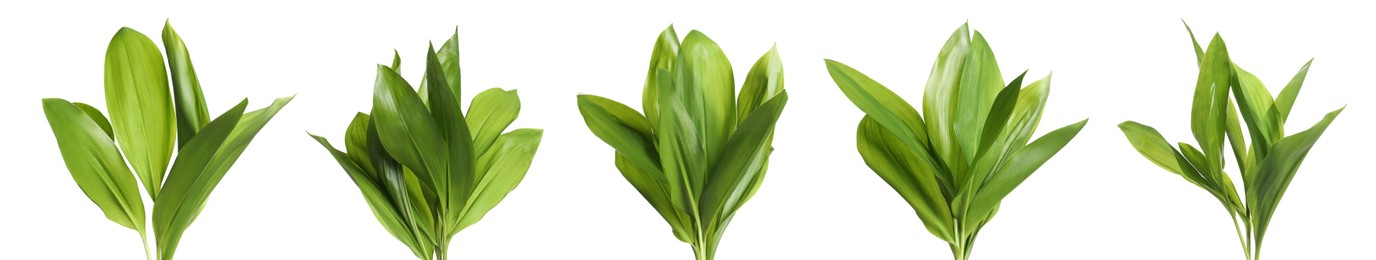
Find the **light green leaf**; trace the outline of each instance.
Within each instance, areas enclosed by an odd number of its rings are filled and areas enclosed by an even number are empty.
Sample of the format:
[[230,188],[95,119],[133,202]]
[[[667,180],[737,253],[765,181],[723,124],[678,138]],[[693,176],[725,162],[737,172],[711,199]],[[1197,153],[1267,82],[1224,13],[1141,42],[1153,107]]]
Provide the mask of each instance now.
[[741,89],[736,108],[737,114],[738,124],[743,121],[749,114],[766,101],[772,98],[783,91],[784,81],[782,63],[777,52],[777,47],[773,47],[753,65],[746,77],[745,82]]
[[106,101],[116,141],[151,197],[157,198],[176,141],[174,112],[162,56],[156,45],[145,35],[127,27],[119,30],[111,41],[106,53],[105,66],[105,85]]
[[86,114],[90,117],[93,122],[97,124],[107,135],[112,141],[114,137],[113,132],[108,119],[97,109],[87,104],[79,102],[71,102],[71,104],[82,110]]
[[1273,100],[1269,92],[1256,76],[1234,65],[1233,72],[1237,83],[1231,86],[1243,119],[1247,124],[1249,133],[1260,152],[1259,156],[1264,156],[1269,149],[1269,144],[1274,142],[1281,137],[1281,128],[1276,122]]
[[[655,43],[645,84],[643,89],[642,102],[643,109],[650,125],[658,125],[658,118],[659,114],[658,110],[659,88],[659,70],[674,72],[680,45],[679,39],[672,25],[671,25],[660,34]],[[673,77],[670,73],[667,77]]]
[[1079,133],[1088,120],[1088,119],[1069,125],[1053,131],[1036,140],[1014,153],[1010,161],[1001,167],[979,191],[970,205],[970,216],[989,216],[1000,201],[1010,193],[1037,169],[1054,155]]
[[1278,126],[1283,128],[1285,122],[1288,118],[1290,112],[1293,105],[1306,77],[1313,60],[1311,58],[1296,74],[1279,94],[1275,100],[1274,104],[1278,113],[1277,117],[1278,121]]
[[1325,130],[1344,109],[1340,108],[1327,114],[1322,120],[1309,129],[1284,138],[1277,142],[1270,154],[1259,162],[1255,180],[1247,183],[1247,195],[1252,217],[1256,228],[1256,246],[1259,248],[1275,210],[1303,160]]
[[926,128],[921,117],[911,105],[884,86],[858,71],[844,64],[831,60],[826,60],[828,70],[836,83],[850,100],[870,117],[892,132],[901,140],[911,148],[918,150],[920,155],[928,157],[925,151],[928,143]]
[[520,100],[516,90],[503,90],[499,88],[491,88],[476,95],[472,101],[465,116],[468,126],[472,131],[472,150],[475,155],[483,155],[502,133],[518,116],[521,106]]
[[164,195],[154,200],[153,219],[160,259],[170,260],[184,231],[197,217],[211,192],[256,135],[293,97],[284,97],[276,100],[268,107],[247,113],[243,113],[247,100],[213,120],[180,151],[164,185]]
[[482,155],[477,161],[476,170],[482,175],[482,179],[477,183],[472,195],[467,202],[461,219],[458,223],[456,228],[449,230],[451,235],[477,222],[519,184],[525,175],[531,164],[542,137],[542,130],[538,129],[523,128],[501,135],[495,142],[489,152]]
[[123,159],[106,129],[104,129],[92,119],[96,114],[89,114],[66,100],[54,98],[43,99],[43,109],[55,136],[64,161],[74,180],[89,199],[99,207],[108,219],[128,228],[144,233],[145,215],[144,207],[133,175],[125,164]]
[[1206,157],[1210,159],[1209,168],[1222,168],[1222,146],[1226,120],[1225,116],[1227,97],[1231,80],[1232,69],[1225,44],[1221,37],[1216,34],[1209,45],[1201,63],[1192,106],[1191,121],[1192,132],[1197,140]]
[[735,83],[731,66],[725,54],[715,42],[700,32],[693,30],[686,36],[680,48],[676,63],[674,80],[681,99],[697,130],[708,164],[713,165],[735,127],[736,118]]
[[956,141],[954,125],[956,113],[957,94],[960,86],[960,82],[970,50],[970,33],[967,23],[960,26],[953,32],[938,54],[925,85],[922,107],[926,120],[925,133],[922,138],[929,134],[934,156],[939,157],[940,161],[952,164],[943,167],[954,169],[962,169],[966,166],[962,163],[965,159],[959,145]]
[[968,165],[972,163],[979,148],[985,119],[997,95],[1005,85],[991,49],[980,32],[975,31],[970,46],[970,51],[965,64],[957,93],[955,113],[953,120],[953,129],[958,143],[965,159],[963,163]]
[[454,34],[447,40],[443,44],[436,54],[441,68],[444,73],[445,78],[456,100],[461,100],[463,96],[462,94],[461,81],[460,54],[457,27]]

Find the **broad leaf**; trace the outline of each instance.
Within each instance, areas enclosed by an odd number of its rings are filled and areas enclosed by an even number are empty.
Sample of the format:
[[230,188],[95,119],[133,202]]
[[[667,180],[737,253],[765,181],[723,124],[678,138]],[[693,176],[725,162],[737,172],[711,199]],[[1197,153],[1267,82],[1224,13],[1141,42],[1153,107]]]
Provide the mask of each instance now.
[[159,49],[147,36],[132,29],[122,27],[111,41],[106,53],[105,66],[105,85],[106,101],[116,141],[151,197],[157,198],[176,140],[176,126],[173,106],[162,56]]

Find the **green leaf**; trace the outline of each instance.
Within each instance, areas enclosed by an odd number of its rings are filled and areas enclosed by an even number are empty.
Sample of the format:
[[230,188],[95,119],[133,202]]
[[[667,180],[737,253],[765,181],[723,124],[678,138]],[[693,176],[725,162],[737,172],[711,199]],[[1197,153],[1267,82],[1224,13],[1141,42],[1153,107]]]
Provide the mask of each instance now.
[[629,107],[615,101],[598,96],[585,94],[577,96],[579,109],[587,126],[599,138],[616,150],[618,154],[624,157],[643,171],[655,173],[653,176],[664,179],[656,173],[660,170],[658,153],[655,149],[655,143],[650,126],[644,117]]
[[1256,76],[1234,65],[1233,70],[1236,80],[1236,84],[1232,84],[1234,94],[1243,119],[1247,124],[1250,136],[1261,152],[1258,156],[1264,156],[1269,149],[1269,144],[1274,142],[1281,137],[1281,128],[1276,122],[1273,101],[1269,92]]
[[769,138],[772,134],[776,123],[787,101],[788,97],[786,91],[767,101],[749,115],[731,136],[712,170],[701,200],[701,214],[709,218],[708,229],[714,231],[725,227],[725,222],[745,201],[745,194],[754,177],[762,173],[760,170],[769,154]]
[[187,49],[181,38],[175,31],[168,21],[165,25],[162,35],[167,54],[168,65],[171,71],[177,128],[178,144],[179,148],[185,145],[210,119],[203,95]]
[[86,114],[90,117],[93,122],[97,124],[107,135],[112,141],[114,137],[113,132],[108,119],[97,109],[87,104],[79,102],[71,102],[71,104],[82,110]]
[[827,67],[832,78],[850,100],[870,117],[893,133],[902,141],[912,149],[918,150],[923,157],[929,157],[925,151],[928,142],[926,128],[921,117],[911,105],[884,86],[858,71],[844,64],[831,60],[826,60]]
[[696,128],[709,166],[715,163],[736,123],[735,84],[730,64],[724,53],[715,42],[700,32],[693,30],[686,36],[681,46],[675,67],[674,81],[684,106]]
[[441,69],[444,73],[445,78],[456,100],[462,100],[461,76],[459,43],[457,27],[454,34],[447,40],[443,44],[436,54]]
[[985,119],[997,95],[1005,85],[991,49],[980,32],[975,31],[970,46],[970,51],[965,64],[957,94],[953,124],[956,140],[959,144],[967,165],[972,163],[979,148]]
[[978,152],[981,154],[986,152],[996,141],[1005,126],[1010,124],[1009,119],[1017,104],[1021,88],[1021,83],[1027,71],[1024,71],[999,92],[985,120],[985,124],[982,135]]
[[1313,60],[1311,58],[1296,74],[1279,94],[1274,103],[1277,113],[1278,126],[1283,128],[1284,124],[1287,119],[1301,87],[1306,77]]
[[659,161],[670,190],[671,198],[682,212],[697,212],[698,200],[707,179],[708,164],[704,151],[704,145],[692,117],[685,106],[681,91],[669,79],[667,71],[660,70],[660,110],[659,125],[655,126],[656,144],[660,156]]
[[506,127],[515,120],[519,113],[521,105],[519,97],[515,89],[507,91],[497,88],[491,88],[476,95],[472,101],[465,116],[468,127],[472,132],[473,154],[480,155],[486,153]]
[[1254,181],[1246,183],[1248,202],[1256,231],[1256,247],[1260,247],[1272,216],[1280,201],[1302,162],[1324,131],[1344,109],[1340,108],[1327,114],[1322,120],[1309,129],[1284,138],[1277,142],[1273,148],[1271,153],[1258,164],[1258,169]]
[[430,173],[436,182],[448,182],[446,190],[440,192],[444,223],[458,223],[461,217],[461,203],[468,200],[478,179],[473,163],[478,155],[473,150],[473,135],[469,132],[468,124],[462,112],[459,91],[452,89],[432,45],[427,53],[426,81],[429,82],[430,112],[439,131],[448,146],[447,165],[439,171],[432,169]]
[[1008,163],[1000,168],[997,173],[993,175],[991,180],[981,187],[970,206],[970,216],[989,216],[1001,200],[1062,148],[1079,133],[1088,120],[1088,119],[1069,125],[1053,131],[1041,137],[1014,153]]
[[1187,158],[1167,142],[1154,128],[1131,121],[1124,121],[1119,126],[1135,149],[1150,161],[1166,170],[1181,176],[1190,182],[1212,193],[1216,190],[1206,181],[1198,170],[1189,162]]
[[1190,36],[1193,46],[1194,51],[1196,55],[1196,63],[1202,65],[1205,54],[1204,50],[1200,46],[1192,30],[1188,24],[1183,19],[1181,20]]
[[930,134],[931,148],[934,154],[943,162],[952,163],[944,167],[956,170],[965,168],[962,162],[965,160],[959,145],[956,141],[954,125],[956,114],[957,95],[960,85],[960,81],[967,62],[967,57],[970,51],[970,32],[967,24],[963,24],[954,31],[939,52],[925,85],[922,107],[926,121],[925,134],[919,134],[925,138]]
[[160,259],[171,259],[183,232],[197,216],[210,192],[218,183],[223,176],[223,172],[219,172],[215,164],[221,148],[229,138],[242,116],[249,101],[244,100],[212,121],[180,151],[172,167],[163,191],[164,195],[154,200],[153,219]]
[[366,169],[360,166],[352,159],[353,153],[346,154],[336,149],[323,137],[311,135],[314,139],[327,149],[359,188],[374,215],[387,231],[410,248],[417,257],[427,259],[432,253],[425,249],[431,245],[418,242],[417,238],[412,234],[410,226],[404,221],[397,207],[376,181]]
[[127,27],[119,30],[112,39],[106,53],[105,66],[105,85],[106,101],[116,141],[151,197],[157,198],[176,140],[173,107],[162,56],[156,45],[145,35]]
[[643,91],[642,102],[643,109],[650,125],[658,125],[658,110],[659,88],[658,86],[660,78],[659,70],[674,71],[680,44],[679,39],[672,25],[671,25],[660,34],[655,43]]
[[395,71],[399,73],[402,71],[400,71],[401,65],[401,59],[398,52],[394,49],[394,56],[391,67],[390,68]]
[[[357,164],[361,168],[367,170],[364,172],[371,172],[375,170],[372,160],[369,154],[369,137],[368,133],[375,130],[371,127],[372,123],[368,114],[359,112],[355,116],[346,130],[346,134],[345,145],[348,157]],[[370,173],[365,175],[375,181],[380,178]]]
[[1231,80],[1232,67],[1229,60],[1225,44],[1221,37],[1216,34],[1212,40],[1201,62],[1192,106],[1191,123],[1192,131],[1206,157],[1210,159],[1209,168],[1222,169],[1222,146],[1226,120],[1225,116],[1227,97]]
[[738,124],[742,121],[753,111],[765,102],[783,91],[784,81],[782,63],[777,52],[777,47],[773,47],[753,65],[746,77],[745,82],[741,89],[737,102],[737,114]]
[[212,121],[180,151],[164,185],[164,195],[154,199],[153,220],[161,260],[170,260],[184,231],[195,219],[199,214],[211,192],[256,135],[293,97],[284,97],[276,100],[268,107],[243,114],[247,99]]
[[684,221],[689,218],[684,212],[677,209],[672,199],[664,177],[658,171],[650,172],[638,166],[618,151],[616,155],[615,164],[617,168],[632,185],[670,225],[676,237],[683,242],[691,243],[694,239],[690,229],[690,224]]
[[929,232],[945,241],[952,242],[956,241],[954,222],[947,200],[942,193],[936,177],[936,169],[924,163],[911,148],[903,145],[896,135],[881,126],[873,118],[866,116],[860,123],[857,135],[857,147],[866,164],[906,200],[915,211]]
[[451,235],[477,222],[519,184],[528,170],[531,164],[542,137],[542,130],[538,129],[523,128],[501,135],[495,142],[489,152],[482,155],[477,161],[476,169],[482,176],[467,203],[456,228],[449,230]]
[[438,177],[431,176],[433,171],[436,176],[446,169],[448,160],[448,151],[445,140],[429,112],[409,85],[394,71],[379,64],[375,88],[371,118],[376,127],[382,145],[388,153],[400,163],[410,169],[424,180],[428,180],[439,191],[447,190],[447,182],[436,181]]
[[64,161],[74,180],[89,199],[99,207],[108,219],[128,228],[144,233],[145,215],[144,207],[133,174],[129,170],[109,134],[108,126],[102,126],[92,119],[96,114],[91,114],[65,100],[56,98],[47,98],[42,101],[44,111],[56,139]]

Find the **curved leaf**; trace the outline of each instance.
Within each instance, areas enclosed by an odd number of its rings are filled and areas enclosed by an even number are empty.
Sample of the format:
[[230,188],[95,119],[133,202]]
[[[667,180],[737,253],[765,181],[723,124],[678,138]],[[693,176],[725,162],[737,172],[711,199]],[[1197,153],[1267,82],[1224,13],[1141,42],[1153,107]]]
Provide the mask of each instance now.
[[99,207],[108,219],[128,228],[144,233],[145,215],[144,208],[133,173],[129,170],[109,134],[91,118],[97,114],[89,114],[66,100],[54,98],[43,99],[43,109],[55,136],[64,161],[74,180],[89,199]]
[[482,155],[477,161],[476,169],[482,176],[468,200],[456,228],[449,230],[451,235],[477,222],[519,184],[527,172],[542,138],[542,130],[538,129],[522,128],[502,135],[497,139],[488,153]]
[[860,153],[867,165],[904,198],[917,214],[929,232],[945,241],[954,242],[956,238],[953,218],[947,201],[940,189],[934,168],[924,164],[910,148],[902,144],[894,134],[881,126],[873,118],[866,116],[859,125],[857,145]]
[[475,156],[484,154],[502,133],[518,116],[521,106],[519,97],[516,90],[503,90],[499,88],[491,88],[476,95],[472,101],[465,116],[467,123],[472,135],[473,152]]

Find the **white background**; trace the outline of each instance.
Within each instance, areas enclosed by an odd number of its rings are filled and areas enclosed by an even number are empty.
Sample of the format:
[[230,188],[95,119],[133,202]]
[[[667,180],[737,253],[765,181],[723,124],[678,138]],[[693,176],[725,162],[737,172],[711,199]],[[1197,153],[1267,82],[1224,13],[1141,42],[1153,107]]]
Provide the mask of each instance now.
[[108,39],[123,25],[157,37],[169,17],[190,48],[213,115],[247,96],[256,108],[279,96],[299,95],[265,128],[215,191],[202,215],[186,234],[177,255],[180,259],[411,259],[411,253],[378,225],[352,182],[306,131],[327,136],[337,143],[354,112],[369,109],[376,63],[389,63],[394,47],[404,56],[403,75],[417,82],[426,41],[443,42],[456,28],[460,31],[465,100],[486,87],[518,88],[525,107],[513,127],[545,128],[544,142],[525,181],[480,223],[460,233],[453,244],[454,259],[693,259],[688,245],[674,240],[667,225],[614,169],[611,150],[588,132],[575,107],[576,93],[600,94],[637,107],[651,48],[658,33],[672,23],[681,35],[698,28],[718,42],[735,65],[738,84],[753,61],[776,43],[783,58],[791,100],[778,127],[770,173],[761,191],[736,216],[720,247],[718,259],[947,259],[949,248],[924,230],[907,204],[863,164],[855,149],[855,126],[862,114],[837,90],[821,60],[830,57],[859,69],[917,104],[934,56],[950,32],[967,20],[991,42],[1007,80],[1026,68],[1035,79],[1055,70],[1051,96],[1038,134],[1088,117],[1092,119],[1077,138],[1006,199],[999,214],[980,234],[974,259],[1243,259],[1228,215],[1209,194],[1139,157],[1114,125],[1129,118],[1157,127],[1170,141],[1191,141],[1187,117],[1197,67],[1182,17],[1205,39],[1217,30],[1224,34],[1234,61],[1258,75],[1275,93],[1309,57],[1317,58],[1289,121],[1290,134],[1308,127],[1328,111],[1349,105],[1307,158],[1274,219],[1262,253],[1268,259],[1367,259],[1373,242],[1371,149],[1373,59],[1370,8],[1318,2],[1272,5],[1183,1],[1044,3],[903,4],[857,1],[811,3],[692,0],[655,3],[586,1],[488,1],[457,3],[293,3],[285,1],[234,1],[230,4],[17,1],[0,4],[0,78],[4,78],[4,178],[0,180],[0,259],[143,259],[136,233],[107,221],[74,184],[64,166],[39,104],[42,97],[59,97],[103,107],[102,66]]

